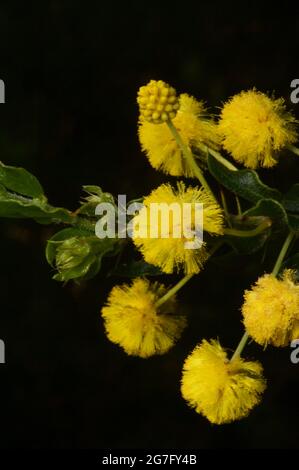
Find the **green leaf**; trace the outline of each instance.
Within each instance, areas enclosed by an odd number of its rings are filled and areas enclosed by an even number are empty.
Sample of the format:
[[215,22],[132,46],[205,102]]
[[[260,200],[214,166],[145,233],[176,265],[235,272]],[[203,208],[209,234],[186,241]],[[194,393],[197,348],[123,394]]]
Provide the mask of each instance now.
[[164,274],[159,268],[142,260],[137,261],[132,261],[127,264],[123,264],[117,267],[110,271],[109,276],[113,276],[126,277],[132,278],[146,276],[156,276]]
[[223,240],[229,245],[230,245],[237,254],[247,255],[248,254],[252,254],[258,251],[262,248],[269,237],[269,230],[265,230],[265,231],[255,236],[251,237],[239,237],[228,235],[223,235]]
[[255,203],[262,199],[273,199],[279,201],[282,199],[282,195],[278,190],[266,186],[260,179],[257,173],[253,170],[246,169],[234,171],[227,168],[210,155],[208,157],[208,167],[211,174],[215,177],[218,182],[231,191],[249,201]]
[[299,212],[299,183],[295,183],[290,189],[283,197],[282,203],[286,210],[288,211],[295,212]]
[[289,227],[295,232],[299,232],[299,215],[296,215],[288,213],[288,215]]
[[15,218],[34,218],[38,223],[47,224],[54,222],[73,223],[74,217],[67,209],[54,207],[49,204],[41,186],[37,179],[30,173],[24,169],[7,166],[0,162],[0,217]]
[[41,223],[49,223],[57,221],[68,223],[72,223],[75,217],[67,210],[63,208],[57,208],[48,204],[45,199],[34,198],[34,199],[10,193],[2,186],[0,188],[0,217],[15,218],[32,218]]
[[233,224],[233,228],[244,232],[251,231],[258,228],[262,224],[268,221],[268,224],[271,220],[271,225],[255,236],[239,236],[225,235],[224,239],[229,245],[233,247],[236,252],[240,254],[251,254],[261,249],[264,245],[267,239],[272,235],[282,234],[288,231],[288,217],[282,205],[277,201],[270,199],[265,199],[259,201],[255,206],[244,212],[242,216],[232,216],[230,220]]
[[[222,237],[224,242],[230,245],[237,254],[251,254],[261,249],[271,233],[270,226],[271,222],[268,217],[257,215],[248,215],[244,214],[241,216],[230,216],[230,222],[232,227],[227,229],[225,235]],[[260,231],[254,235],[251,235],[253,231],[259,230],[261,226],[263,231]],[[232,232],[236,231],[236,233]]]
[[[282,203],[286,211],[288,211],[288,221],[289,227],[294,231],[299,233],[299,183],[295,183],[290,189],[283,197]],[[289,212],[293,212],[293,214],[290,214]]]
[[0,161],[0,183],[6,188],[11,191],[18,193],[18,194],[34,198],[45,198],[44,194],[43,189],[36,177],[23,168],[19,168],[5,165]]
[[244,212],[244,216],[261,216],[268,217],[272,220],[271,230],[272,234],[280,233],[286,231],[288,227],[288,217],[286,212],[284,208],[278,201],[271,199],[263,199],[258,202],[255,206]]

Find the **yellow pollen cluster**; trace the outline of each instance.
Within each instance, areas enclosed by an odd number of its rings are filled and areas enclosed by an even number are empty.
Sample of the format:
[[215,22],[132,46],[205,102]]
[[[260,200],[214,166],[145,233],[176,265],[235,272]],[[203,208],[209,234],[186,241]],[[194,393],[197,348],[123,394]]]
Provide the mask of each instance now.
[[266,382],[262,375],[262,367],[259,362],[245,361],[239,357],[230,362],[225,351],[216,340],[207,341],[203,340],[193,351],[184,362],[181,390],[183,396],[190,406],[194,408],[199,413],[206,417],[211,423],[218,424],[228,423],[242,418],[247,416],[252,408],[260,402],[261,396],[266,386]]
[[[142,149],[146,154],[149,161],[153,168],[174,176],[178,176],[195,177],[194,172],[183,155],[181,149],[171,133],[166,123],[156,125],[142,118],[139,120],[138,133]],[[173,123],[185,144],[191,149],[195,149],[198,153],[202,153],[201,146],[205,145],[216,150],[220,147],[220,139],[216,123],[208,117],[204,103],[186,94],[179,95],[179,109],[173,121]]]
[[106,332],[109,339],[123,348],[127,354],[137,356],[144,358],[157,354],[164,354],[172,347],[181,334],[186,325],[186,317],[177,313],[177,304],[174,296],[169,299],[160,306],[156,308],[156,302],[165,294],[167,290],[165,286],[156,282],[151,284],[146,279],[138,278],[130,285],[115,286],[110,293],[106,304],[102,309],[102,315],[104,319]]
[[137,98],[140,110],[140,115],[147,121],[156,124],[162,123],[174,118],[179,107],[179,101],[174,88],[161,80],[158,81],[152,80],[145,86],[140,87]]
[[252,90],[244,91],[234,96],[224,104],[221,114],[219,124],[219,133],[221,134],[223,146],[232,156],[235,160],[249,168],[254,169],[260,167],[272,167],[277,164],[277,152],[283,149],[289,144],[294,143],[297,139],[296,120],[289,111],[287,113],[283,98],[275,99],[271,98],[265,94],[254,89]]
[[294,273],[290,270],[285,270],[283,274],[282,279],[278,279],[271,275],[265,275],[260,277],[252,289],[245,292],[244,299],[244,303],[242,307],[242,311],[245,327],[249,335],[258,343],[264,346],[271,344],[278,347],[289,345],[292,340],[298,338],[299,314],[299,286],[295,284],[294,277]]
[[[176,189],[167,184],[163,184],[144,199],[144,205],[138,215],[133,218],[133,241],[142,254],[146,262],[159,267],[164,273],[172,273],[182,268],[186,274],[194,274],[200,271],[208,256],[204,243],[195,244],[192,249],[186,248],[186,242],[194,242],[196,217],[195,204],[202,204],[202,229],[212,235],[221,235],[223,231],[223,215],[220,206],[215,202],[207,191],[202,188],[194,187],[186,187],[183,182],[179,182]],[[176,225],[171,207],[178,208],[181,215],[180,224]],[[191,217],[184,216],[184,203],[192,208]],[[155,204],[159,210],[158,217],[153,217],[152,209]],[[164,204],[170,210],[163,211]],[[185,235],[190,233],[188,239]],[[174,229],[179,232],[174,234]],[[155,236],[150,235],[155,232]]]

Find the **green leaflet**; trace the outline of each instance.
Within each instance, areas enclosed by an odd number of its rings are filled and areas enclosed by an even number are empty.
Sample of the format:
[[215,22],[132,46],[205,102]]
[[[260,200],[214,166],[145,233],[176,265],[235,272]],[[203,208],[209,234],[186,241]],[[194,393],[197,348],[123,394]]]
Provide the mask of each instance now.
[[22,168],[7,166],[0,162],[0,184],[9,190],[16,193],[33,198],[45,198],[43,189],[36,177],[26,170]]
[[268,217],[272,220],[271,231],[273,233],[277,233],[286,232],[288,225],[288,217],[286,212],[284,208],[278,201],[271,199],[264,199],[259,201],[256,205],[245,212],[244,215],[255,216],[263,216]]
[[72,215],[67,209],[54,207],[47,203],[47,199],[39,182],[33,175],[22,168],[18,168],[7,166],[0,162],[0,217],[13,218],[32,218],[41,223],[49,223],[57,221],[67,223],[72,223],[74,219]]
[[54,207],[47,203],[45,199],[34,198],[33,199],[7,192],[4,187],[0,187],[0,217],[13,218],[32,218],[41,223],[51,223],[57,221],[67,223],[73,223],[74,217],[67,209]]
[[283,197],[282,203],[286,210],[288,211],[295,212],[299,212],[299,183],[295,183],[290,189]]
[[244,212],[242,216],[232,216],[231,221],[233,225],[233,228],[243,231],[252,230],[256,228],[264,222],[271,220],[271,225],[260,233],[255,236],[237,236],[225,235],[224,240],[233,247],[235,251],[241,254],[251,254],[261,249],[271,234],[281,234],[287,231],[289,222],[287,214],[282,206],[279,202],[272,199],[262,199],[255,206]]
[[208,167],[211,174],[215,177],[218,182],[231,191],[249,201],[255,203],[262,199],[273,199],[279,201],[282,199],[282,195],[278,190],[269,187],[262,182],[255,171],[247,169],[234,171],[228,169],[209,154],[208,159]]
[[[271,227],[269,227],[254,236],[241,236],[226,234],[222,237],[224,242],[231,246],[236,253],[243,254],[251,254],[259,250],[263,247],[271,232]],[[254,216],[245,215],[241,216],[231,216],[232,228],[243,232],[248,231],[252,231],[256,229],[265,222],[269,222],[268,217],[260,216]]]
[[292,214],[288,214],[289,227],[295,232],[299,232],[299,215]]

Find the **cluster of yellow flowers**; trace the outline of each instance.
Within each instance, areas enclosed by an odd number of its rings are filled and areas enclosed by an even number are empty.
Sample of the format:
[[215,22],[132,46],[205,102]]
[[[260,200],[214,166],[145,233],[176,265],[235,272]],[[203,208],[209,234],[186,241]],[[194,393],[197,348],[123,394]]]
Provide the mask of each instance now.
[[[139,127],[138,132],[142,149],[146,154],[151,165],[155,168],[173,176],[182,176],[191,177],[195,176],[193,171],[185,160],[181,150],[168,128],[166,123],[156,125],[144,119],[142,114],[139,121]],[[204,143],[212,148],[218,149],[220,145],[220,136],[218,132],[216,123],[212,120],[206,117],[206,110],[203,103],[186,94],[182,94],[179,98],[179,108],[173,120],[174,125],[188,146],[198,150],[200,152]]]
[[[292,114],[286,111],[283,98],[275,99],[254,89],[241,92],[223,105],[218,123],[209,117],[203,103],[186,94],[179,95],[179,107],[175,117],[171,116],[173,122],[186,144],[196,151],[203,151],[205,145],[213,149],[217,149],[222,145],[227,152],[238,162],[249,168],[272,167],[277,163],[277,153],[288,145],[294,143],[298,137],[296,130],[296,120]],[[139,137],[142,148],[154,168],[174,176],[194,176],[192,169],[188,167],[180,149],[174,138],[169,132],[165,121],[157,126],[148,121],[141,112],[139,123]]]
[[222,139],[223,146],[237,162],[244,164],[247,168],[268,167],[273,167],[277,162],[277,153],[289,144],[291,144],[297,140],[297,133],[295,129],[296,120],[290,113],[286,112],[283,98],[275,100],[265,94],[254,90],[239,93],[235,96],[224,105],[221,114],[218,128]]
[[[178,238],[172,237],[173,224],[169,221],[166,234],[162,232],[163,227],[161,219],[153,220],[150,216],[150,208],[152,203],[164,203],[168,204],[177,203],[181,208],[185,202],[193,204],[198,203],[203,203],[203,229],[211,234],[219,235],[223,233],[223,218],[221,208],[204,189],[196,187],[190,187],[186,188],[184,182],[179,182],[176,189],[167,184],[163,184],[144,199],[144,207],[135,218],[135,224],[133,238],[135,245],[141,252],[148,263],[158,266],[164,273],[172,273],[181,266],[186,274],[195,274],[199,272],[208,256],[207,252],[204,245],[192,250],[185,249],[185,243],[187,240],[182,232]],[[157,238],[150,238],[150,229],[154,230],[153,223],[157,222]],[[194,221],[195,214],[192,214],[191,226]],[[180,230],[183,230],[184,224],[181,224]],[[139,235],[140,232],[144,234],[141,238]],[[171,218],[171,212],[168,217]]]
[[184,363],[181,392],[184,398],[197,412],[202,414],[208,418],[211,423],[222,424],[230,422],[245,417],[254,406],[259,403],[261,395],[267,385],[262,375],[262,366],[257,362],[245,361],[239,357],[233,361],[229,361],[226,352],[215,339],[210,342],[203,340],[201,344],[197,346]]
[[242,308],[242,312],[244,319],[244,324],[249,335],[258,343],[265,346],[269,344],[276,346],[287,346],[294,339],[299,338],[299,287],[295,282],[295,273],[291,270],[285,270],[280,280],[271,275],[265,275],[258,279],[255,286],[250,291],[246,291],[244,297],[245,300]]
[[[204,104],[185,93],[177,97],[175,90],[163,81],[151,81],[140,89],[137,100],[140,108],[139,127],[138,131],[141,146],[153,167],[173,176],[198,177],[202,186],[187,186],[181,181],[174,187],[167,183],[157,188],[144,198],[144,206],[133,221],[133,242],[143,256],[145,261],[158,267],[165,273],[173,273],[183,269],[185,276],[177,285],[170,289],[161,284],[151,283],[145,278],[137,278],[129,285],[117,286],[113,288],[102,311],[106,331],[109,339],[123,348],[128,354],[146,358],[153,355],[166,353],[180,336],[186,325],[186,317],[180,313],[175,294],[190,277],[200,271],[210,254],[206,243],[193,250],[185,249],[186,236],[172,237],[172,223],[167,224],[167,235],[161,219],[155,220],[157,237],[151,238],[149,234],[153,227],[149,216],[150,204],[155,203],[177,204],[182,207],[184,203],[201,203],[203,207],[203,231],[211,236],[221,236],[225,231],[225,221],[224,212],[216,200],[196,162],[196,154],[205,155],[207,149],[217,152],[222,147],[238,162],[250,168],[270,167],[276,164],[278,151],[293,143],[297,138],[294,116],[286,112],[282,98],[277,100],[253,89],[235,96],[223,105],[218,123],[208,116]],[[251,290],[245,291],[242,312],[246,332],[238,348],[230,359],[225,350],[217,340],[202,340],[187,358],[183,366],[181,392],[187,403],[212,423],[223,424],[245,417],[260,400],[266,384],[261,363],[242,359],[240,355],[248,337],[263,345],[285,346],[299,334],[299,289],[292,271],[286,269],[278,279],[275,273],[261,276]],[[194,213],[190,228],[194,228]]]
[[136,278],[131,286],[115,286],[109,295],[107,305],[103,307],[102,312],[108,337],[111,341],[122,346],[125,351],[130,355],[135,355],[145,358],[157,354],[162,354],[168,351],[179,337],[181,333],[186,325],[186,320],[185,316],[177,314],[177,304],[174,296],[168,300],[159,307],[157,304],[158,300],[165,294],[166,288],[161,284],[156,283],[150,284],[148,280]]

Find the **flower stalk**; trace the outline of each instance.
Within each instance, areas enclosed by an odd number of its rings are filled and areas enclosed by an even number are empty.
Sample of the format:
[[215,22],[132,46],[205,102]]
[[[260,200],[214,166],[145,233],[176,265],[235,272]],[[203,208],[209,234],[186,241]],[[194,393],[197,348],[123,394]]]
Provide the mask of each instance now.
[[202,185],[210,194],[217,203],[217,201],[211,189],[202,172],[198,166],[196,162],[190,149],[186,146],[181,137],[179,133],[171,120],[167,120],[167,124],[177,144],[180,148],[188,164],[193,171],[195,175]]
[[239,237],[245,237],[245,238],[249,237],[253,237],[258,235],[271,227],[272,224],[270,219],[264,221],[257,227],[251,230],[240,230],[232,228],[225,228],[224,230],[224,234],[227,235]]
[[[158,307],[165,303],[167,301],[172,297],[190,280],[195,274],[189,274],[187,275],[186,275],[162,297],[156,302],[155,306]],[[209,258],[222,246],[223,242],[220,240],[210,249],[209,254]]]
[[203,152],[211,155],[217,160],[221,163],[228,169],[232,171],[237,171],[238,169],[237,167],[230,162],[217,151],[211,148],[204,144],[198,144],[198,146]]

